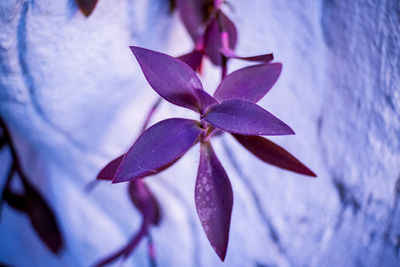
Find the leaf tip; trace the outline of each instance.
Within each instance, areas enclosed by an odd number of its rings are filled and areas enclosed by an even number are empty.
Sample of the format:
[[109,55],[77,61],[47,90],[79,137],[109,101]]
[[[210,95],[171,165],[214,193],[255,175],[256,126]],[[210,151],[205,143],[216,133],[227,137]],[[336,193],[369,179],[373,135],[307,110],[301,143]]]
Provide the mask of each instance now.
[[123,180],[118,177],[114,177],[111,182],[113,184],[115,184],[120,183],[125,181]]
[[216,252],[221,261],[224,262],[226,257],[227,248],[223,249],[225,250],[220,251],[216,250]]
[[119,171],[117,169],[117,171],[113,177],[111,181],[112,184],[115,184],[120,183],[126,181],[125,179],[121,179],[121,176]]
[[269,64],[274,66],[274,69],[276,73],[276,79],[278,79],[282,72],[283,66],[283,64],[279,62],[272,62],[274,63],[269,63]]
[[284,135],[296,135],[295,131],[287,124],[283,122],[282,121],[283,125],[283,131],[285,132]]
[[307,172],[304,174],[313,178],[317,178],[318,177],[317,174],[316,174],[311,170],[307,168]]
[[140,57],[144,54],[141,54],[146,51],[147,51],[149,50],[141,47],[135,46],[129,46],[130,49],[136,58],[139,60],[138,56],[139,57]]
[[132,53],[136,56],[136,53],[138,49],[141,49],[139,47],[135,46],[129,46],[130,49]]

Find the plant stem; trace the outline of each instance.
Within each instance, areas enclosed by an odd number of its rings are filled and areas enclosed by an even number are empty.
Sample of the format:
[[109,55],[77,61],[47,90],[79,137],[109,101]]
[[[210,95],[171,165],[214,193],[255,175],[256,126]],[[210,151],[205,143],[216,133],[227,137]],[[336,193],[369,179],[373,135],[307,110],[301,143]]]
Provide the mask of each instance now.
[[147,236],[148,236],[148,251],[150,266],[152,267],[156,267],[157,265],[156,261],[156,257],[154,245],[152,237],[150,233],[150,231]]
[[140,134],[142,134],[147,128],[150,121],[156,110],[162,101],[162,99],[160,96],[152,106],[147,115],[142,127]]
[[227,59],[223,54],[222,56],[222,63],[221,72],[222,70],[221,75],[221,83],[222,81],[226,76],[227,74]]

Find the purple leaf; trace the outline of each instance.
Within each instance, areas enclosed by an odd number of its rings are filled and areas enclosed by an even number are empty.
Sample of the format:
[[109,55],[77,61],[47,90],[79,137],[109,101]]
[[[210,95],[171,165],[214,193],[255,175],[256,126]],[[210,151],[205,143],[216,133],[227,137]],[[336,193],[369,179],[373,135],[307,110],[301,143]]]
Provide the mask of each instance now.
[[209,95],[206,91],[202,90],[198,90],[196,89],[195,91],[197,96],[200,107],[200,114],[204,114],[205,111],[211,106],[218,103],[213,97]]
[[317,176],[308,168],[291,154],[281,147],[274,143],[269,140],[259,136],[247,136],[235,134],[233,135],[237,140],[237,141],[247,149],[253,154],[261,160],[265,162],[281,168],[305,175],[315,177]]
[[211,22],[208,26],[205,32],[205,52],[206,54],[212,62],[214,64],[218,66],[222,65],[222,55],[221,50],[223,47],[222,36],[224,32],[227,36],[228,42],[227,46],[232,50],[236,47],[237,39],[237,31],[235,26],[232,21],[221,12],[219,12],[215,18]]
[[228,48],[223,48],[222,47],[221,52],[225,57],[230,58],[234,58],[247,61],[254,62],[262,62],[267,63],[271,62],[274,58],[272,53],[268,54],[259,55],[255,56],[245,57],[241,57],[235,54],[234,51]]
[[99,180],[112,180],[123,158],[124,154],[109,162],[104,168],[103,168],[97,176],[96,179]]
[[179,10],[180,16],[185,27],[192,39],[195,44],[199,41],[203,34],[204,29],[203,24],[204,19],[203,6],[203,1],[199,0],[177,0],[177,5]]
[[195,201],[197,212],[204,230],[210,243],[222,261],[224,261],[227,249],[231,216],[233,201],[233,195],[231,185],[228,177],[224,169],[218,159],[210,143],[202,143],[201,145],[200,160],[196,182],[195,191]]
[[137,180],[129,182],[129,195],[131,200],[141,213],[142,213],[143,217],[149,217],[151,222],[155,225],[159,225],[161,218],[160,208],[157,201],[152,193],[145,183],[141,180]]
[[187,65],[180,60],[165,54],[138,47],[130,46],[131,49],[139,63],[146,79],[153,89],[163,98],[176,105],[191,109],[195,111],[199,111],[199,104],[195,93],[195,89],[203,89],[201,82],[193,70]]
[[229,100],[213,106],[208,110],[204,120],[216,127],[229,132],[238,134],[249,135],[285,135],[294,134],[293,130],[287,125],[270,113],[254,103],[242,100]]
[[202,59],[203,55],[203,52],[198,50],[195,50],[191,52],[178,57],[178,59],[182,60],[185,63],[193,69],[193,71],[197,72],[201,64]]
[[221,12],[221,16],[220,19],[223,32],[228,34],[228,47],[233,50],[236,48],[237,40],[237,32],[236,28],[234,24],[225,14]]
[[218,21],[215,19],[211,21],[211,22],[208,26],[205,32],[205,52],[206,54],[213,64],[220,66],[222,63],[222,56],[220,50],[222,48],[221,41],[221,33],[219,30]]
[[[98,180],[109,180],[111,181],[115,175],[116,171],[117,170],[124,155],[124,154],[109,163],[104,167],[96,178]],[[180,158],[177,158],[177,159],[166,165],[158,169],[154,172],[148,174],[148,176],[150,176],[165,170],[174,164]],[[92,185],[90,183],[89,186],[89,190],[90,190]]]
[[270,90],[277,80],[281,72],[282,66],[280,63],[274,63],[270,64],[263,64],[246,67],[233,72],[224,79],[218,87],[214,94],[215,99],[222,101],[233,99],[240,99],[252,102],[257,102]]
[[90,16],[90,15],[93,11],[98,1],[99,0],[76,0],[78,6],[82,12],[86,17]]
[[174,118],[161,121],[148,129],[139,137],[124,157],[113,179],[114,183],[131,180],[153,174],[158,173],[160,169],[172,163],[182,156],[195,142],[203,130],[196,121],[185,119]]
[[150,191],[151,196],[152,204],[154,211],[151,221],[154,226],[158,226],[160,223],[162,219],[162,217],[161,208],[159,203],[155,197]]
[[57,253],[59,252],[63,245],[63,241],[59,227],[57,221],[53,212],[47,202],[43,198],[37,190],[24,179],[22,179],[25,192],[26,206],[29,217],[32,225],[36,231],[40,238],[44,243],[52,252]]

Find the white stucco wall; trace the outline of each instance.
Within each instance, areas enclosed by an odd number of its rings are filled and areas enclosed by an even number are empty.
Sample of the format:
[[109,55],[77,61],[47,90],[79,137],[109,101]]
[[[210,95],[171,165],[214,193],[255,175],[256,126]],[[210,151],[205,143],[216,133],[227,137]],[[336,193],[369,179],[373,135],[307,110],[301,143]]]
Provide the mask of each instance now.
[[[220,263],[205,237],[195,211],[194,190],[199,148],[195,147],[173,167],[160,175],[146,179],[160,200],[164,213],[164,221],[153,233],[160,266],[398,266],[400,245],[400,201],[395,189],[400,177],[400,3],[396,0],[374,1],[370,0],[344,1],[322,0],[282,1],[231,1],[235,11],[225,10],[238,27],[239,35],[238,53],[244,55],[273,51],[276,59],[284,64],[283,72],[278,82],[260,104],[287,123],[295,130],[296,136],[272,138],[294,154],[320,176],[314,180],[266,165],[254,158],[228,136],[212,142],[231,179],[235,196],[228,252],[225,263]],[[0,112],[18,139],[25,168],[52,205],[61,223],[66,243],[63,253],[57,257],[48,252],[32,230],[27,218],[7,207],[3,207],[0,225],[0,261],[15,266],[87,266],[121,246],[139,226],[140,218],[126,196],[126,185],[100,185],[88,196],[83,189],[105,163],[125,150],[137,135],[146,112],[157,96],[147,84],[127,45],[138,45],[176,55],[189,51],[192,43],[176,16],[168,16],[168,0],[100,0],[92,16],[87,19],[79,12],[73,0],[43,1],[3,0],[0,4]],[[163,103],[153,122],[172,116],[193,116],[191,112]],[[209,92],[213,91],[220,74],[207,64],[203,78]],[[146,249],[142,244],[130,260],[139,266],[147,266]],[[1,175],[8,164],[8,154],[3,151],[0,156]],[[242,66],[237,62],[230,65],[231,69]]]

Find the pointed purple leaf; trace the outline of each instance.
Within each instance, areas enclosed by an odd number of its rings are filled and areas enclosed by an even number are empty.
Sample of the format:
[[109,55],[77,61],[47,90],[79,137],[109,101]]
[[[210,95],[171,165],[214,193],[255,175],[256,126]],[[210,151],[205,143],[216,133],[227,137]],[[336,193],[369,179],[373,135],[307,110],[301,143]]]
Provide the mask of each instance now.
[[203,130],[196,121],[185,119],[174,118],[161,121],[148,129],[139,137],[124,157],[113,179],[114,183],[126,181],[157,173],[162,168],[172,163],[182,156],[196,141],[200,134]]
[[[112,180],[125,154],[124,154],[108,163],[100,172],[96,178],[98,180]],[[160,172],[165,170],[174,164],[179,158],[174,161],[158,169],[154,172],[149,174],[149,175],[153,175]]]
[[86,17],[90,16],[90,15],[93,11],[98,1],[99,0],[76,0],[77,3],[79,8]]
[[261,160],[265,162],[281,168],[301,174],[309,176],[316,177],[316,175],[308,168],[296,158],[287,151],[281,147],[274,143],[269,140],[259,136],[247,136],[235,134],[233,135],[237,140],[237,141],[247,149],[253,154]]
[[146,184],[141,180],[130,181],[128,191],[129,189],[129,195],[131,200],[141,213],[145,217],[149,217],[151,222],[155,225],[159,225],[161,218],[160,208],[158,202]]
[[211,21],[211,22],[208,26],[205,32],[205,52],[207,56],[211,61],[214,65],[220,66],[222,63],[222,56],[220,50],[222,47],[221,37],[221,33],[219,29],[218,23],[216,19],[215,19]]
[[274,58],[272,53],[268,54],[264,54],[255,56],[245,57],[241,57],[235,54],[233,50],[227,48],[223,48],[222,47],[221,52],[225,57],[229,58],[233,58],[247,61],[254,62],[262,62],[267,63],[271,62]]
[[203,90],[195,90],[198,100],[200,107],[200,114],[204,114],[205,111],[211,106],[218,103],[216,100],[205,91]]
[[221,15],[220,19],[221,19],[222,30],[228,34],[228,47],[233,50],[236,48],[238,36],[237,38],[237,30],[234,23],[223,13],[221,11]]
[[274,58],[273,54],[271,53],[267,54],[265,54],[253,56],[244,57],[238,56],[234,57],[237,59],[253,62],[262,62],[267,63],[271,62]]
[[123,158],[124,154],[109,162],[104,168],[103,168],[97,176],[96,179],[99,180],[112,180]]
[[221,49],[223,48],[222,39],[222,32],[226,33],[228,36],[228,44],[229,48],[233,50],[236,46],[237,40],[237,31],[235,26],[231,20],[220,11],[215,18],[211,22],[208,26],[205,32],[205,52],[213,64],[220,66],[222,63],[222,56]]
[[292,129],[273,115],[259,106],[251,102],[240,100],[230,100],[214,105],[208,110],[204,120],[216,127],[228,132],[246,135],[287,135],[294,134]]
[[202,52],[198,50],[195,50],[191,52],[178,57],[178,59],[182,60],[185,63],[192,68],[193,71],[197,72],[201,64],[203,54]]
[[257,102],[270,90],[277,80],[281,72],[282,66],[280,63],[274,63],[270,64],[263,64],[246,67],[233,72],[224,79],[218,87],[214,94],[215,99],[222,101],[233,99],[240,99],[252,102]]
[[224,261],[227,249],[233,200],[233,195],[231,185],[228,177],[223,167],[219,161],[210,143],[201,143],[201,149],[200,160],[196,182],[195,191],[195,201],[197,212],[204,230],[211,245],[222,261]]
[[155,198],[153,194],[151,196],[152,203],[153,201],[152,206],[154,207],[154,211],[151,222],[152,222],[153,225],[156,226],[160,225],[160,223],[162,219],[162,214],[160,205],[156,198]]
[[36,231],[40,238],[49,249],[54,253],[59,253],[63,245],[63,241],[60,229],[55,216],[52,210],[49,205],[36,189],[27,181],[24,179],[22,179],[25,193],[27,213],[29,216],[32,225]]
[[194,90],[197,89],[203,90],[201,82],[193,70],[186,64],[180,60],[165,54],[158,52],[138,47],[130,46],[131,49],[139,63],[140,66],[146,79],[152,88],[163,98],[176,105],[191,109],[195,111],[199,111],[199,105]]
[[195,44],[202,37],[204,29],[203,23],[204,19],[203,6],[203,1],[197,0],[177,0],[177,4],[179,11],[180,16],[183,23],[185,27],[193,41]]

